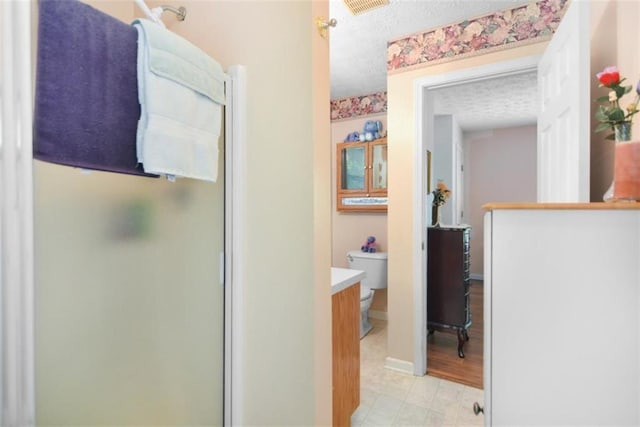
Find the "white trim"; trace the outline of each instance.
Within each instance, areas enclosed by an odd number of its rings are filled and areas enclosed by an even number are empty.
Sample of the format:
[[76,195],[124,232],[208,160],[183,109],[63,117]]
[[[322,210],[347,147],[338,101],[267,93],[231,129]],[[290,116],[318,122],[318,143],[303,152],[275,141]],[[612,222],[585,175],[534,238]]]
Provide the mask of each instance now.
[[487,355],[483,360],[484,418],[485,425],[490,426],[492,419],[492,350],[492,327],[493,323],[492,318],[492,282],[493,248],[492,244],[493,240],[493,211],[487,211],[484,216],[484,239],[483,243],[484,247],[489,249],[485,253],[483,262],[486,281],[483,287],[483,298],[484,342],[484,354]]
[[224,293],[224,357],[223,361],[224,367],[224,391],[223,422],[225,426],[231,426],[231,412],[232,402],[231,398],[232,384],[232,325],[233,301],[231,292],[233,283],[232,267],[233,245],[233,211],[232,207],[233,199],[233,131],[233,82],[231,76],[225,75],[225,125],[224,148],[225,157],[224,164],[224,183],[225,187],[224,198],[224,204],[225,208],[224,217],[225,236],[224,241],[224,275],[223,279]]
[[469,275],[470,279],[474,280],[483,281],[484,281],[484,274],[474,273],[470,273]]
[[385,368],[401,372],[412,375],[414,375],[414,365],[412,362],[394,358],[390,357],[386,357],[384,365]]
[[34,359],[34,334],[33,231],[32,148],[32,118],[31,55],[25,54],[31,51],[31,2],[3,2],[2,25],[3,29],[2,66],[3,75],[2,88],[2,142],[0,166],[1,230],[1,246],[0,281],[2,299],[0,309],[0,324],[2,335],[1,386],[2,404],[0,424],[9,427],[24,427],[33,426],[35,422]]
[[376,310],[369,310],[369,317],[373,319],[388,321],[387,311]]
[[244,270],[243,257],[245,245],[246,203],[246,152],[247,100],[246,68],[240,65],[230,66],[232,101],[226,108],[231,111],[232,123],[228,128],[231,132],[225,148],[228,161],[227,165],[231,170],[227,172],[226,203],[226,222],[227,237],[225,242],[227,255],[226,259],[227,281],[225,296],[227,307],[231,307],[229,316],[225,320],[225,346],[225,426],[242,425],[243,393],[243,371],[242,367],[243,355]]
[[504,76],[533,71],[537,71],[537,65],[541,55],[534,55],[511,60],[503,61],[442,74],[424,77],[414,81],[414,94],[415,128],[416,142],[414,150],[414,211],[413,250],[414,342],[414,375],[424,375],[427,368],[426,350],[427,346],[426,333],[426,251],[422,251],[423,241],[426,248],[426,200],[424,188],[425,179],[424,174],[424,154],[426,147],[432,146],[433,133],[424,131],[434,127],[428,124],[433,122],[433,97],[428,96],[429,90],[439,88]]
[[[638,237],[637,241],[640,242],[640,212],[638,212],[637,216],[638,228],[637,226],[638,233]],[[636,404],[638,415],[637,419],[640,420],[640,395]],[[637,278],[636,283],[640,283],[640,263],[638,263],[638,274]],[[640,390],[640,370],[638,370],[638,387]],[[640,292],[638,292],[638,303],[637,307],[640,307]],[[638,330],[640,330],[640,314],[638,317]],[[640,340],[638,340],[638,354],[640,354]],[[639,252],[638,257],[640,259],[640,254]],[[639,250],[640,251],[640,247]]]
[[[426,268],[417,267],[417,263],[425,263],[427,255],[426,215],[425,204],[426,195],[424,171],[425,167],[424,153],[427,146],[424,142],[423,131],[424,127],[433,128],[433,120],[432,101],[428,99],[423,103],[423,89],[419,80],[414,83],[414,105],[416,129],[416,141],[414,155],[414,210],[413,251],[414,269],[413,273],[414,341],[414,374],[419,376],[425,375],[427,370],[426,341]],[[427,125],[423,123],[423,117],[427,121]],[[419,347],[417,343],[423,343]]]

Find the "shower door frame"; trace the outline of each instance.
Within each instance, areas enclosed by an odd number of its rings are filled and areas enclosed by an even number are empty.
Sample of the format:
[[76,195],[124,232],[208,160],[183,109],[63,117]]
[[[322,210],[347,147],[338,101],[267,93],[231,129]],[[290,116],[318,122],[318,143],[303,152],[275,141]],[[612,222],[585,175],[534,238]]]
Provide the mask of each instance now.
[[[31,1],[0,3],[0,19],[2,34],[2,45],[0,60],[2,68],[0,139],[0,400],[0,425],[26,427],[35,426],[34,271],[32,134],[33,82],[31,55],[23,54],[32,50],[31,23]],[[225,288],[224,296],[223,417],[225,426],[240,422],[240,406],[241,388],[235,386],[241,377],[240,348],[242,332],[241,314],[242,278],[241,257],[231,258],[232,253],[242,253],[244,217],[235,215],[244,212],[244,176],[246,133],[246,70],[243,65],[230,66],[226,81],[225,132],[224,253],[220,254],[220,282]]]

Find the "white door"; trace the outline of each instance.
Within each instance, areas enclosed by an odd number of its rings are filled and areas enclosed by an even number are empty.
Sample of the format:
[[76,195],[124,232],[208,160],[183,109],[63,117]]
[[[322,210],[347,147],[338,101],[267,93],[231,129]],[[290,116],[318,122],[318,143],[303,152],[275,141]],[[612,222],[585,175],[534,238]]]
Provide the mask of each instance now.
[[538,162],[537,166],[538,184],[538,202],[589,202],[590,127],[589,108],[590,103],[589,62],[589,1],[572,1],[570,5],[538,65]]

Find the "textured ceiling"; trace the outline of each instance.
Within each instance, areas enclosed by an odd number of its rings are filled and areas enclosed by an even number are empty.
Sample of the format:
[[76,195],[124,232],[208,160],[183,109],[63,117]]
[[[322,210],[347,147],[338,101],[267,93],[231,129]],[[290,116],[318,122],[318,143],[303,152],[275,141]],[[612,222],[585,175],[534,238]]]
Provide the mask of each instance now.
[[429,91],[434,100],[434,112],[439,115],[453,115],[463,131],[474,131],[505,127],[535,124],[537,119],[537,72],[529,72],[505,77],[495,78],[437,89]]
[[414,33],[434,28],[529,3],[527,0],[391,0],[389,5],[353,16],[341,0],[330,0],[330,18],[337,19],[337,26],[330,29],[330,61],[331,99],[338,99],[353,96],[365,95],[386,90],[386,52],[387,42]]

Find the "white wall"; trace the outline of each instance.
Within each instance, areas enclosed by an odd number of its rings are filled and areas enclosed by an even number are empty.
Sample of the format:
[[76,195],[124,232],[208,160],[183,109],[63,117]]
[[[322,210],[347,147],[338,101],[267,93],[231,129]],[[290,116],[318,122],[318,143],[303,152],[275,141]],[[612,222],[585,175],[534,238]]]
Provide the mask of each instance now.
[[491,202],[536,202],[536,150],[537,138],[535,125],[498,129],[486,131],[466,133],[464,135],[466,204],[464,211],[468,213],[467,221],[471,226],[470,252],[471,264],[470,274],[474,277],[482,276],[483,272],[484,211],[482,205]]
[[464,161],[463,148],[463,132],[458,123],[455,117],[452,117],[452,155],[453,159],[452,166],[452,183],[454,192],[451,196],[450,201],[452,209],[452,224],[460,224],[460,211],[464,209],[463,203],[465,190],[464,187],[464,182],[459,182],[459,178],[458,169],[463,166]]
[[[455,117],[448,115],[436,115],[434,118],[434,148],[432,154],[432,165],[433,169],[432,184],[434,190],[438,181],[442,180],[452,192],[450,197],[446,203],[441,207],[442,212],[441,215],[444,224],[457,224],[457,213],[463,206],[458,206],[458,202],[461,190],[457,183],[456,164],[456,146],[462,145],[463,133]],[[430,203],[427,210],[430,211],[431,205]]]
[[[434,150],[432,154],[433,180],[432,184],[434,189],[439,181],[443,181],[450,190],[455,191],[453,184],[454,143],[453,138],[453,117],[450,115],[439,115],[434,117]],[[444,224],[453,224],[453,208],[450,198],[441,208],[441,217]]]

